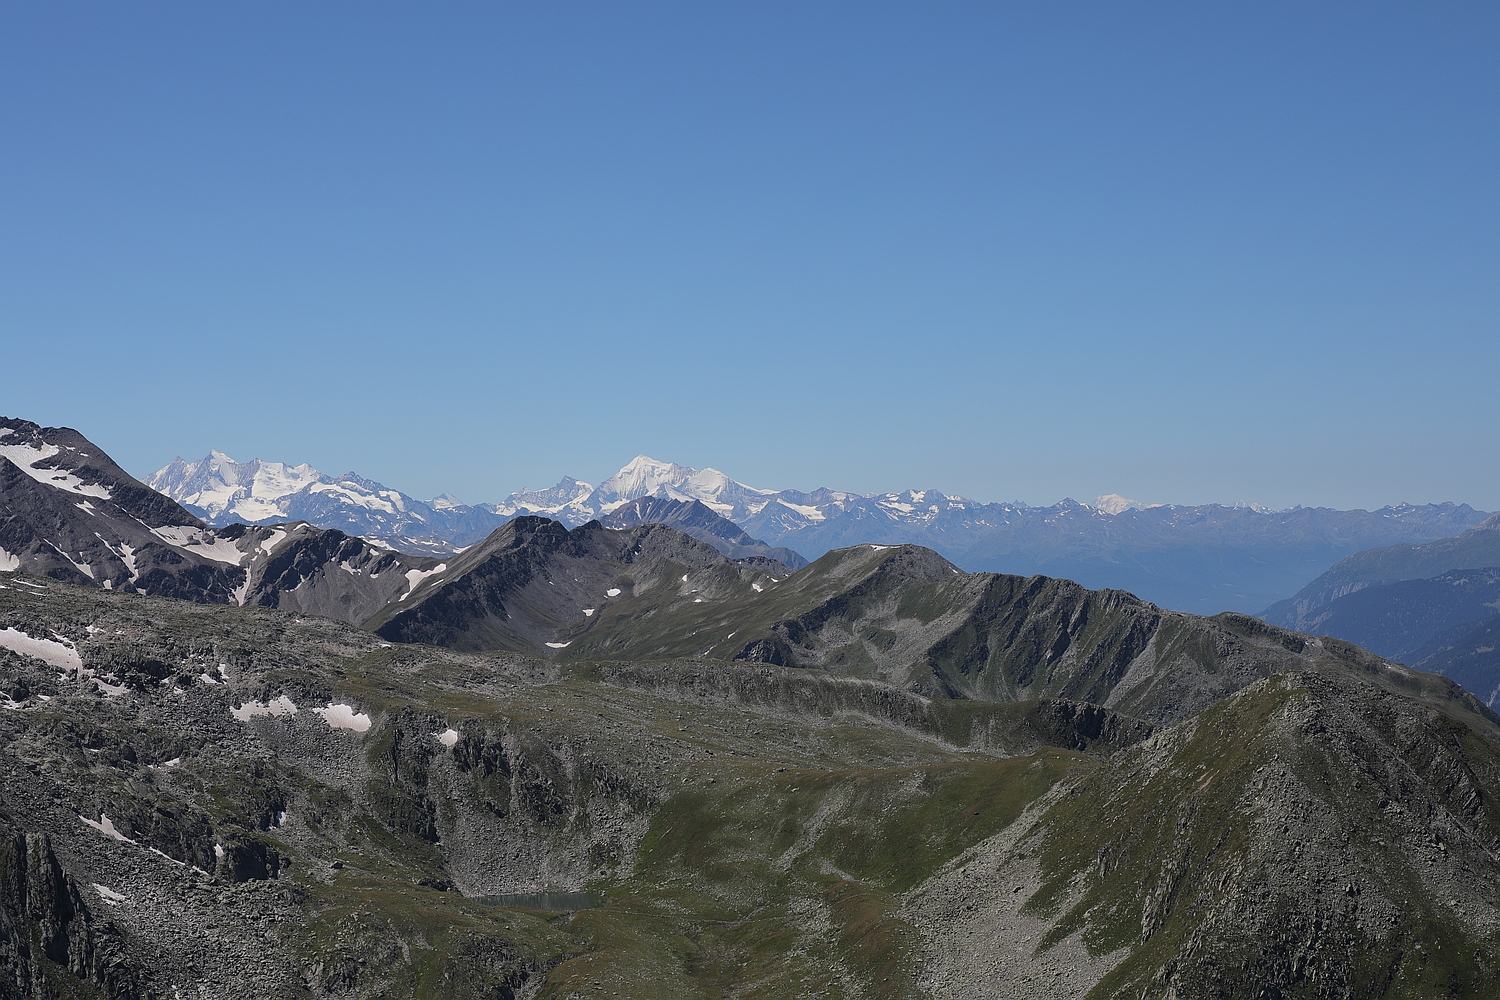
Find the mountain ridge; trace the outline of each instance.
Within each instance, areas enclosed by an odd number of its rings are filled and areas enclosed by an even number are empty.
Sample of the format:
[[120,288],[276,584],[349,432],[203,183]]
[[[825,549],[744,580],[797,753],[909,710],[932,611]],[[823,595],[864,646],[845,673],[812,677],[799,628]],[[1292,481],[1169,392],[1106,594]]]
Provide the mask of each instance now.
[[[1456,534],[1481,522],[1486,515],[1464,504],[1393,505],[1373,512],[1297,507],[1276,511],[1251,503],[1198,505],[1146,504],[1113,494],[1097,497],[1092,505],[1066,499],[1046,508],[1017,503],[983,503],[931,489],[864,495],[830,489],[777,491],[748,486],[715,469],[696,469],[639,455],[597,486],[566,476],[552,489],[517,491],[501,502],[461,508],[473,524],[468,532],[441,539],[441,506],[400,497],[413,516],[398,532],[388,524],[371,526],[372,535],[406,550],[444,556],[474,542],[505,521],[521,515],[545,516],[574,528],[646,497],[702,504],[755,539],[814,559],[828,551],[861,543],[924,544],[968,570],[1065,577],[1089,586],[1122,588],[1168,607],[1207,615],[1224,610],[1258,613],[1343,557],[1376,545],[1421,543]],[[303,519],[359,535],[352,520],[322,519],[298,508]]]

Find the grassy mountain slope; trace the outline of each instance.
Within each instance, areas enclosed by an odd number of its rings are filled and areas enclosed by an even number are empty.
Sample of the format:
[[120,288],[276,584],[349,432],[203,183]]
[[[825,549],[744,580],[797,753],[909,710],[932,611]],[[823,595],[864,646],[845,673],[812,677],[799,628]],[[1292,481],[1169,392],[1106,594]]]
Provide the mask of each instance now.
[[[4,652],[0,684],[17,703],[0,714],[0,836],[42,833],[79,897],[77,934],[118,956],[114,997],[194,989],[275,997],[346,996],[905,997],[1187,995],[1419,996],[1438,982],[1456,996],[1483,996],[1495,960],[1496,718],[1446,679],[1410,672],[1347,647],[1305,657],[1167,729],[1079,701],[939,700],[876,680],[760,662],[689,659],[564,661],[393,644],[331,620],[266,609],[212,607],[14,579],[0,593],[0,628],[67,639],[82,671]],[[554,890],[602,894],[600,907],[549,911],[497,895]],[[893,555],[889,572],[949,587],[947,566],[914,550]],[[49,925],[0,892],[5,925],[42,936]],[[1152,671],[1159,684],[1186,691],[1171,673],[1199,674],[1203,659],[1168,657]],[[334,728],[314,708],[347,704],[327,719],[368,717],[366,730]],[[846,556],[844,582],[876,577]],[[74,974],[40,957],[32,964],[54,979]]]

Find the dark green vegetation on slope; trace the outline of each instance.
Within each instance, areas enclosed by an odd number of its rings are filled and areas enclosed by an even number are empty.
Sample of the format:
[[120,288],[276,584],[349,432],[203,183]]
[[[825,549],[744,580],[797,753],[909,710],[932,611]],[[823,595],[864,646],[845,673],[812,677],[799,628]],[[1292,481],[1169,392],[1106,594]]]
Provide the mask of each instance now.
[[[833,553],[796,578],[727,576],[656,609],[622,600],[585,635],[593,642],[681,614],[765,599],[758,637],[802,619],[797,665],[676,655],[558,658],[397,645],[334,621],[256,608],[217,608],[10,578],[0,594],[0,628],[72,641],[85,674],[6,650],[0,682],[17,706],[0,712],[0,841],[41,832],[77,902],[63,938],[116,964],[56,962],[37,947],[0,954],[34,997],[56,982],[98,996],[170,995],[173,985],[237,996],[1003,997],[1256,995],[1483,996],[1499,962],[1500,736],[1495,717],[1446,679],[1404,670],[1345,644],[1296,636],[1237,615],[1202,621],[1056,581],[964,577],[921,549]],[[879,620],[920,664],[886,679],[844,648]],[[602,907],[563,914],[483,905],[489,894],[584,889],[603,894]],[[58,934],[9,881],[0,908],[7,942]],[[1004,700],[929,698],[928,678],[983,676],[991,670]],[[313,709],[334,702],[370,717],[368,731],[333,728]],[[1073,691],[1129,703],[1155,723],[1058,695]],[[300,711],[235,718],[230,709],[281,698]],[[634,601],[687,572],[666,558]],[[101,834],[104,817],[132,844]]]

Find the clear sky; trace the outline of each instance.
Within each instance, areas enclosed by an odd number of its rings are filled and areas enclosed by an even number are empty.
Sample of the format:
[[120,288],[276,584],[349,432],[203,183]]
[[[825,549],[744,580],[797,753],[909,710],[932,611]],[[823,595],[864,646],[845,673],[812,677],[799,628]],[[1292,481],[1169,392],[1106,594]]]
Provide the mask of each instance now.
[[473,503],[571,475],[596,481],[640,451],[774,488],[939,489],[983,499],[1042,503],[1115,491],[1141,500],[1363,506],[1451,499],[1500,509],[1500,4],[641,4],[32,3],[0,2],[0,413],[79,428],[137,475],[210,450],[358,472],[423,498],[448,490]]

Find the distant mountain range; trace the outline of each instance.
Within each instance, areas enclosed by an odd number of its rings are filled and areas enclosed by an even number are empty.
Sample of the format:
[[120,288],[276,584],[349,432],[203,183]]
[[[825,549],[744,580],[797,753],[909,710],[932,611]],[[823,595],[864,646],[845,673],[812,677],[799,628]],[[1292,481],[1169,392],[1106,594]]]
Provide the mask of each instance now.
[[171,498],[212,527],[239,523],[263,525],[297,520],[378,541],[415,554],[446,555],[482,539],[508,519],[489,508],[468,506],[447,495],[423,502],[351,472],[330,477],[306,464],[294,466],[258,460],[241,463],[216,450],[201,460],[186,463],[181,457],[144,479],[146,485]]
[[917,544],[932,548],[964,569],[1071,578],[1089,587],[1123,589],[1165,607],[1197,613],[1260,611],[1345,556],[1373,546],[1424,542],[1458,534],[1487,516],[1465,504],[1396,505],[1372,511],[1298,507],[1277,511],[1256,504],[1148,505],[1112,493],[1087,504],[1068,499],[1043,508],[1022,503],[984,503],[932,489],[865,495],[823,488],[809,492],[753,488],[711,468],[700,470],[639,455],[597,486],[567,476],[551,489],[517,491],[498,504],[465,505],[449,496],[423,502],[356,475],[326,476],[309,467],[255,462],[240,464],[216,453],[191,464],[179,459],[145,480],[212,524],[297,519],[382,541],[406,552],[451,555],[517,515],[545,516],[572,527],[605,517],[642,497],[699,503],[757,543],[815,559],[827,551],[860,543]]

